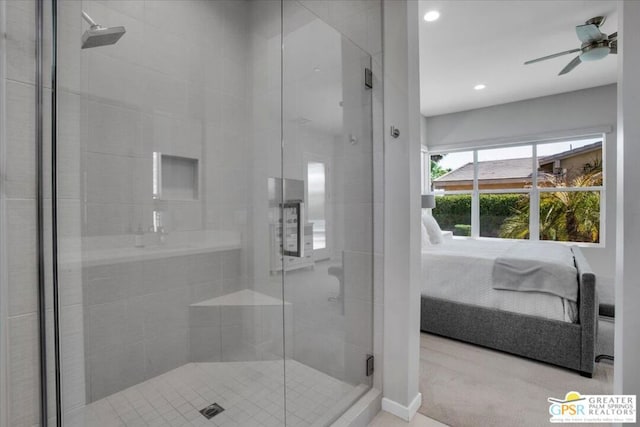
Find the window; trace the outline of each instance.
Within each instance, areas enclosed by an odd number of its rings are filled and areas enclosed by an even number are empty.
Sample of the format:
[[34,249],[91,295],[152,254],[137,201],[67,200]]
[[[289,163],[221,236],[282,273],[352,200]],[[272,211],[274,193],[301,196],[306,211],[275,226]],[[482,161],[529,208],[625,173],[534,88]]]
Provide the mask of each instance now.
[[454,235],[489,238],[544,240],[596,244],[602,244],[604,185],[603,137],[582,140],[518,145],[458,152],[425,154],[429,162],[430,172],[428,177],[424,176],[425,185],[437,193],[436,204],[433,214],[443,229],[452,231]]

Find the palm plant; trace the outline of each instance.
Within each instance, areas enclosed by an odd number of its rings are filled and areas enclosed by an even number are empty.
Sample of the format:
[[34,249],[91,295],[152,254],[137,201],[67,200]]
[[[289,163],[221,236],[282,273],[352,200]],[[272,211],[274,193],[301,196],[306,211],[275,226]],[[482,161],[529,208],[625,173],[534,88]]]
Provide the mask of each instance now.
[[[600,207],[600,192],[588,191],[562,191],[562,188],[573,187],[590,187],[601,186],[603,181],[602,162],[596,159],[582,174],[572,179],[569,184],[563,177],[546,177],[547,185],[558,189],[558,191],[540,193],[540,240],[550,240],[598,243],[599,239]],[[505,220],[500,230],[500,237],[522,239],[528,237],[529,227],[529,205],[520,203],[513,210],[513,214]]]

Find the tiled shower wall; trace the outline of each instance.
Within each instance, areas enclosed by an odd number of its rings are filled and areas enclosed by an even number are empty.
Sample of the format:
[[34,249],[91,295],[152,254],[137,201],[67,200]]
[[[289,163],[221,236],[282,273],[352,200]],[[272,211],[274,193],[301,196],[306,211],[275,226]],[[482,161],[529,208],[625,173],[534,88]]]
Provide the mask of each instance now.
[[[86,373],[88,402],[94,401],[193,361],[190,352],[190,304],[195,303],[239,290],[240,268],[240,250],[227,251],[120,263],[88,267],[84,269],[83,289],[85,313]],[[203,337],[203,341],[215,340],[216,336]]]
[[[80,82],[81,175],[83,251],[90,251],[98,246],[132,244],[131,235],[139,229],[146,231],[152,224],[152,211],[159,211],[170,242],[173,234],[206,230],[234,231],[245,236],[250,199],[247,133],[249,123],[246,78],[248,71],[247,27],[248,3],[243,1],[140,1],[123,2],[103,1],[66,1],[71,12],[60,21],[80,21],[80,8],[105,25],[124,25],[128,32],[116,45],[81,51],[77,40],[72,39]],[[244,249],[206,255],[169,257],[140,263],[135,262],[83,268],[83,279],[86,373],[86,394],[89,402],[189,362],[189,304],[247,287]],[[153,200],[152,157],[153,152],[195,159],[198,164],[198,195],[191,200]],[[148,241],[156,238],[147,233]]]

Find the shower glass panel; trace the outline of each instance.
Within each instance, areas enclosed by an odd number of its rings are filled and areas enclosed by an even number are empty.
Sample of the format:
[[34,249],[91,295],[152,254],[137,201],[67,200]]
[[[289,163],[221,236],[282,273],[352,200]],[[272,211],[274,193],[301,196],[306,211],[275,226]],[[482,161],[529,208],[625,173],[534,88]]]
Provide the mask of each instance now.
[[[57,5],[57,192],[62,392],[61,397],[64,426],[151,425],[329,425],[372,384],[365,368],[372,346],[372,183],[371,93],[364,85],[365,68],[370,67],[370,57],[294,0],[130,0],[126,1],[58,0]],[[327,254],[318,262],[313,253],[314,223],[310,222],[306,153],[324,158],[325,201],[323,208]],[[91,20],[106,29],[91,28]]]
[[[321,425],[329,423],[370,388],[372,376],[367,376],[367,359],[372,352],[373,246],[373,198],[372,91],[365,86],[365,70],[371,67],[371,56],[295,1],[284,1],[283,20],[283,175],[285,179],[307,180],[306,222],[299,227],[304,234],[304,253],[285,264],[284,283],[284,299],[292,306],[292,317],[285,317],[287,336],[292,335],[292,352],[285,361],[287,424],[302,425],[311,416]],[[325,248],[316,248],[317,237],[323,233],[330,245]],[[319,257],[313,256],[316,251],[329,253]],[[308,161],[314,159],[328,159],[324,163]],[[332,196],[328,199],[322,194],[326,191]]]

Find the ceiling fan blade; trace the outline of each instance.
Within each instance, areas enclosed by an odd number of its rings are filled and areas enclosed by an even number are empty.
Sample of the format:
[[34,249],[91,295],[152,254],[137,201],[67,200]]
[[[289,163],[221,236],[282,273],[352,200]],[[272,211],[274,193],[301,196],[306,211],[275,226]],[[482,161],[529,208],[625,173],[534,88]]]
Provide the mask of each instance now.
[[577,56],[562,69],[559,75],[563,75],[568,73],[578,66],[581,62],[580,56]]
[[617,40],[615,40],[610,43],[610,54],[616,54],[618,53],[617,44]]
[[610,41],[614,41],[617,40],[618,35],[617,32],[615,32],[613,33],[608,36],[608,40]]
[[578,48],[554,54],[528,61],[524,63],[526,65],[550,59],[568,54],[578,52],[582,49]]
[[586,24],[582,25],[576,26],[576,33],[580,41],[584,43],[589,43],[600,40],[605,37],[599,29],[595,24]]

